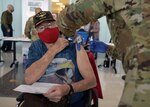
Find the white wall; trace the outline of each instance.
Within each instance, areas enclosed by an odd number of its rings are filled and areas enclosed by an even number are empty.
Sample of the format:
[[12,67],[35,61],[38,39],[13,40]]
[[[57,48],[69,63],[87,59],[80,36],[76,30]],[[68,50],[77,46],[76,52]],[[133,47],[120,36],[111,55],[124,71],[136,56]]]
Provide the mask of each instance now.
[[110,33],[106,19],[105,15],[104,17],[103,17],[99,19],[100,23],[100,33],[99,38],[101,39],[98,39],[106,43],[109,43],[111,37]]
[[73,3],[77,2],[75,1],[77,0],[70,0],[70,4]]

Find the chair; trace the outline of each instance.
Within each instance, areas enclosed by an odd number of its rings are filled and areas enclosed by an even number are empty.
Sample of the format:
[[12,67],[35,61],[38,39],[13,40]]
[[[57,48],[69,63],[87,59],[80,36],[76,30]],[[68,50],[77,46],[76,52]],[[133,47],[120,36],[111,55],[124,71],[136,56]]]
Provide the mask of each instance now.
[[[86,91],[88,93],[85,95],[86,101],[86,106],[84,107],[98,107],[98,97],[96,92],[93,87],[92,89],[90,89]],[[24,93],[22,93],[15,99],[19,102],[18,103],[16,107],[22,107],[22,106],[24,102]],[[93,100],[93,104],[92,102]]]
[[100,79],[99,78],[97,69],[94,57],[93,53],[89,51],[90,52],[87,52],[88,57],[94,72],[96,79],[97,83],[96,87],[93,88],[93,92],[97,94],[97,97],[103,99],[102,88],[101,89]]
[[24,101],[24,93],[21,93],[16,99],[16,101],[19,103],[15,106],[17,107],[21,107]]

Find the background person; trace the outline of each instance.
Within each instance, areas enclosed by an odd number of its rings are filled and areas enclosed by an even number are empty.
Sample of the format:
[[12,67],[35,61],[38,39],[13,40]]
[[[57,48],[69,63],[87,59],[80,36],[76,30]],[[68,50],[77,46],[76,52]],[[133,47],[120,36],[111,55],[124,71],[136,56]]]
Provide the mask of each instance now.
[[[99,41],[99,34],[100,28],[100,24],[98,20],[91,22],[90,27],[91,28],[89,32],[90,32],[90,33],[93,38],[93,40],[95,40]],[[94,54],[94,57],[96,60],[98,55],[96,51]]]
[[[2,13],[1,18],[1,29],[4,37],[12,37],[13,35],[13,31],[12,24],[13,18],[12,13],[14,10],[14,9],[13,5],[9,4],[7,7],[7,10]],[[12,47],[12,42],[10,41],[4,41],[2,46],[1,49],[1,50],[5,52],[12,51],[11,49]]]
[[96,21],[91,22],[91,27],[92,25],[90,32],[93,33],[93,39],[95,40],[99,40],[99,36],[100,26],[100,22],[98,20]]
[[[30,16],[32,17],[29,17],[26,23],[24,31],[25,36],[32,40],[33,40],[33,41],[38,39],[38,36],[34,25],[33,18],[35,16]],[[39,13],[39,12],[43,10],[40,8],[35,8],[35,14]]]

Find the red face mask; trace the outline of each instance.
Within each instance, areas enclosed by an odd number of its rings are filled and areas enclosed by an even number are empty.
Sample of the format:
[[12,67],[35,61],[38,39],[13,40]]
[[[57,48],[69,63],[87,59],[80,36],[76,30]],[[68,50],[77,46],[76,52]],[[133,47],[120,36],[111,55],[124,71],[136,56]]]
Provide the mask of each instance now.
[[42,32],[38,33],[39,38],[44,42],[47,43],[53,43],[57,41],[59,35],[59,31],[58,27],[54,27],[56,28],[47,28]]

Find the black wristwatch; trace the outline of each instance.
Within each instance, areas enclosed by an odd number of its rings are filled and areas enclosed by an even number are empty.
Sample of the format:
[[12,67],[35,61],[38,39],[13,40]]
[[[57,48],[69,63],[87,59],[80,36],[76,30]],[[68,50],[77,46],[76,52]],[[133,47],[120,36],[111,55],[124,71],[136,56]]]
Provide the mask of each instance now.
[[74,90],[72,85],[70,84],[67,85],[70,87],[69,93],[67,94],[72,95],[70,94],[74,93]]

